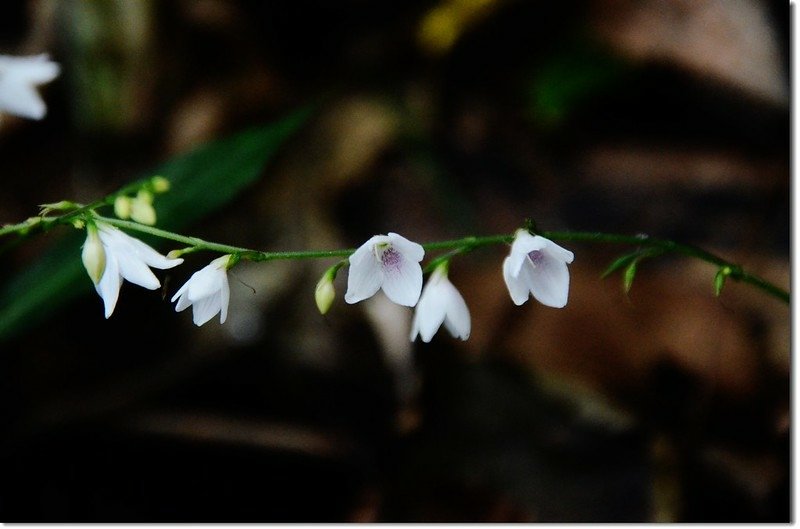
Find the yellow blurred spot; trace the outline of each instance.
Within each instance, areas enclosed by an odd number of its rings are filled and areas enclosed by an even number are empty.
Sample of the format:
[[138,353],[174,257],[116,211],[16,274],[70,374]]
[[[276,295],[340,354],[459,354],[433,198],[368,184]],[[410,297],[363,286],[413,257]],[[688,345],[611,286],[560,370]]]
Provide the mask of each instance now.
[[444,0],[426,14],[420,24],[418,35],[418,40],[421,47],[433,55],[443,55],[449,51],[464,32],[491,11],[493,7],[499,4],[500,0]]

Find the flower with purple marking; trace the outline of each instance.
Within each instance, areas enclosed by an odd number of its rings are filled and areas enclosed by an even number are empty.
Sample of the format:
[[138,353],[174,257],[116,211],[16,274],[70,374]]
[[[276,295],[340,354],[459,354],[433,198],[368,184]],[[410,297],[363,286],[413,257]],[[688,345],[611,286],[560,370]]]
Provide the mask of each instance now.
[[422,246],[390,231],[389,235],[376,235],[369,239],[350,256],[349,263],[348,286],[344,301],[351,304],[359,302],[372,296],[381,288],[390,300],[401,305],[413,307],[419,299],[422,287],[422,270],[419,263],[424,257],[424,250]]
[[573,261],[574,254],[542,236],[532,235],[525,230],[521,229],[516,232],[510,253],[503,262],[503,276],[513,302],[518,306],[526,302],[531,294],[544,305],[561,309],[567,304],[569,289],[569,273],[567,265]]

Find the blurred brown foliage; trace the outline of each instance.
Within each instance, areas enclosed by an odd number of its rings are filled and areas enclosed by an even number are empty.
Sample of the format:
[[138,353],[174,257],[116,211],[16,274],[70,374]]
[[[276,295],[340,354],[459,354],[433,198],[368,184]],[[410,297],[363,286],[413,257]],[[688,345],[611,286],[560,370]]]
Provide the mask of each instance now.
[[[570,243],[575,254],[569,305],[563,310],[511,303],[499,272],[505,248],[477,252],[453,261],[450,276],[470,306],[474,333],[463,344],[442,333],[429,344],[407,342],[411,312],[379,297],[351,307],[338,300],[326,318],[316,313],[312,288],[329,262],[245,264],[233,270],[230,321],[196,329],[186,314],[174,314],[167,299],[208,257],[196,256],[163,276],[164,296],[125,285],[115,315],[105,322],[99,299],[90,295],[2,348],[3,432],[0,516],[4,521],[601,521],[789,521],[789,307],[745,285],[731,284],[715,299],[710,266],[676,257],[645,262],[628,297],[616,277],[600,280],[601,271],[625,248]],[[190,230],[205,239],[264,249],[352,248],[373,234],[394,231],[419,242],[476,234],[511,233],[529,216],[546,230],[570,229],[649,234],[701,245],[780,285],[789,285],[788,9],[758,0],[529,2],[511,0],[367,1],[32,1],[10,2],[0,23],[0,53],[50,53],[63,65],[64,76],[44,89],[50,115],[41,123],[3,117],[0,123],[0,222],[14,222],[34,214],[36,203],[101,197],[175,154],[310,103],[318,105],[313,119],[247,193]],[[0,269],[6,278],[37,258],[50,236],[8,251]]]

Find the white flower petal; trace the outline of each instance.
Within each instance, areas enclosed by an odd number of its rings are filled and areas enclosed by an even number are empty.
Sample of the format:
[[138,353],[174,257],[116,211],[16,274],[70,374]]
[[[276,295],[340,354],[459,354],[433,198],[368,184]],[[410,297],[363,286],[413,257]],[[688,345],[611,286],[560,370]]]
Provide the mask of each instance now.
[[544,258],[534,267],[532,263],[526,263],[523,267],[520,276],[525,275],[525,280],[535,298],[544,305],[556,308],[562,308],[567,304],[569,288],[569,271],[566,263],[544,253]]
[[193,302],[193,322],[198,326],[200,326],[207,322],[215,315],[219,312],[221,308],[220,299],[218,295],[213,295]]
[[173,303],[177,298],[176,311],[181,311],[191,305],[193,306],[193,322],[200,327],[218,313],[220,313],[220,323],[224,323],[227,317],[230,293],[227,275],[227,265],[231,256],[226,255],[212,261],[209,265],[194,273],[172,298]]
[[447,310],[444,325],[453,337],[465,340],[469,338],[471,331],[471,317],[465,301],[459,292],[448,280],[446,284],[447,296]]
[[119,266],[121,276],[126,280],[134,284],[141,286],[150,290],[154,290],[160,287],[160,282],[144,262],[133,258],[129,255],[119,255]]
[[7,83],[0,83],[0,110],[21,117],[38,120],[42,119],[46,114],[46,105],[37,92],[31,86]]
[[563,262],[568,263],[572,263],[574,259],[574,253],[564,248],[552,241],[542,238],[546,241],[545,252],[549,254],[556,259]]
[[391,232],[388,235],[389,242],[406,258],[411,261],[420,262],[424,257],[425,252],[423,247],[420,244],[413,242],[398,234]]
[[418,333],[424,342],[429,343],[437,331],[445,320],[447,307],[447,299],[441,295],[441,290],[431,277],[425,287],[416,308],[412,326],[417,332],[413,333],[411,338],[412,342],[416,337]]
[[520,277],[520,273],[512,274],[512,269],[515,265],[513,254],[506,257],[503,263],[503,276],[510,295],[515,305],[519,306],[523,304],[528,300],[530,293],[530,289],[528,285],[525,281],[525,277]]
[[521,268],[529,253],[536,250],[542,250],[547,244],[547,239],[539,236],[533,236],[524,230],[517,230],[515,237],[509,256],[511,260],[509,266],[509,271],[512,276],[518,276]]
[[227,273],[223,278],[222,288],[220,294],[221,307],[220,312],[220,324],[224,324],[227,318],[229,304],[230,292],[229,283],[227,277]]
[[193,274],[188,282],[189,286],[187,293],[188,299],[192,302],[196,302],[204,298],[208,297],[222,289],[222,278],[226,273],[217,269],[206,267],[201,270]]
[[356,303],[372,296],[379,290],[384,279],[384,275],[381,265],[374,256],[372,247],[370,242],[377,238],[375,236],[363,245],[349,258],[348,285],[345,297],[345,301],[350,304]]
[[186,283],[176,294],[171,301],[175,302],[176,298],[178,301],[175,307],[176,312],[180,312],[191,306],[191,302],[186,294],[187,287]]
[[154,249],[148,245],[137,239],[129,236],[123,232],[119,232],[128,239],[127,241],[135,252],[138,257],[149,266],[160,269],[170,269],[184,262],[182,258],[169,258],[159,253]]
[[57,76],[60,70],[58,64],[50,61],[46,55],[27,57],[0,56],[0,110],[19,116],[34,119],[42,119],[46,113],[46,107],[36,89],[37,85],[49,82]]
[[181,263],[182,259],[169,260],[148,246],[118,229],[107,224],[96,222],[97,233],[103,248],[106,260],[106,268],[96,290],[103,300],[106,308],[106,317],[110,316],[116,304],[123,279],[152,290],[159,288],[160,283],[148,266],[148,262],[155,262],[154,255],[161,259],[169,261],[168,268]]
[[388,267],[383,267],[383,281],[382,288],[384,292],[390,300],[398,304],[411,307],[417,304],[420,297],[422,286],[422,270],[419,263],[406,259],[402,254],[398,254],[395,263]]
[[28,83],[41,84],[49,82],[56,78],[60,72],[60,66],[56,63],[50,60],[48,54],[38,54],[40,55],[20,57],[5,55],[0,55],[0,71],[15,81]]
[[112,314],[117,303],[122,282],[119,272],[118,264],[114,255],[107,256],[105,268],[102,276],[96,287],[97,292],[103,300],[105,312],[105,318],[108,319]]

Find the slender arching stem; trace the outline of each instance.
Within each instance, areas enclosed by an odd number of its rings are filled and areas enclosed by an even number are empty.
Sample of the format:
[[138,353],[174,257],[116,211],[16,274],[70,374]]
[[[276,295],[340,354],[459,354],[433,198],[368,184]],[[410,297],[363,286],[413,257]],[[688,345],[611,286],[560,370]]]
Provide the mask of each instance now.
[[[356,249],[288,251],[263,251],[207,241],[200,238],[187,236],[140,223],[97,215],[93,208],[110,203],[108,198],[85,206],[81,205],[63,215],[50,217],[46,216],[34,217],[23,222],[0,228],[0,236],[14,233],[24,235],[38,230],[45,231],[58,224],[74,223],[89,215],[97,221],[128,230],[147,234],[188,245],[182,252],[209,251],[234,255],[238,258],[258,262],[281,260],[334,258],[348,258]],[[751,285],[785,302],[790,303],[789,292],[752,273],[746,271],[739,265],[695,246],[662,239],[653,238],[646,235],[625,235],[597,232],[567,231],[538,232],[542,237],[561,242],[587,242],[591,243],[632,245],[641,248],[652,248],[658,254],[674,253],[705,261],[723,271],[725,276]],[[421,244],[426,251],[448,250],[447,254],[435,258],[431,265],[435,265],[456,255],[487,246],[513,243],[514,235],[502,234],[487,236],[471,236],[458,239],[432,242]]]

